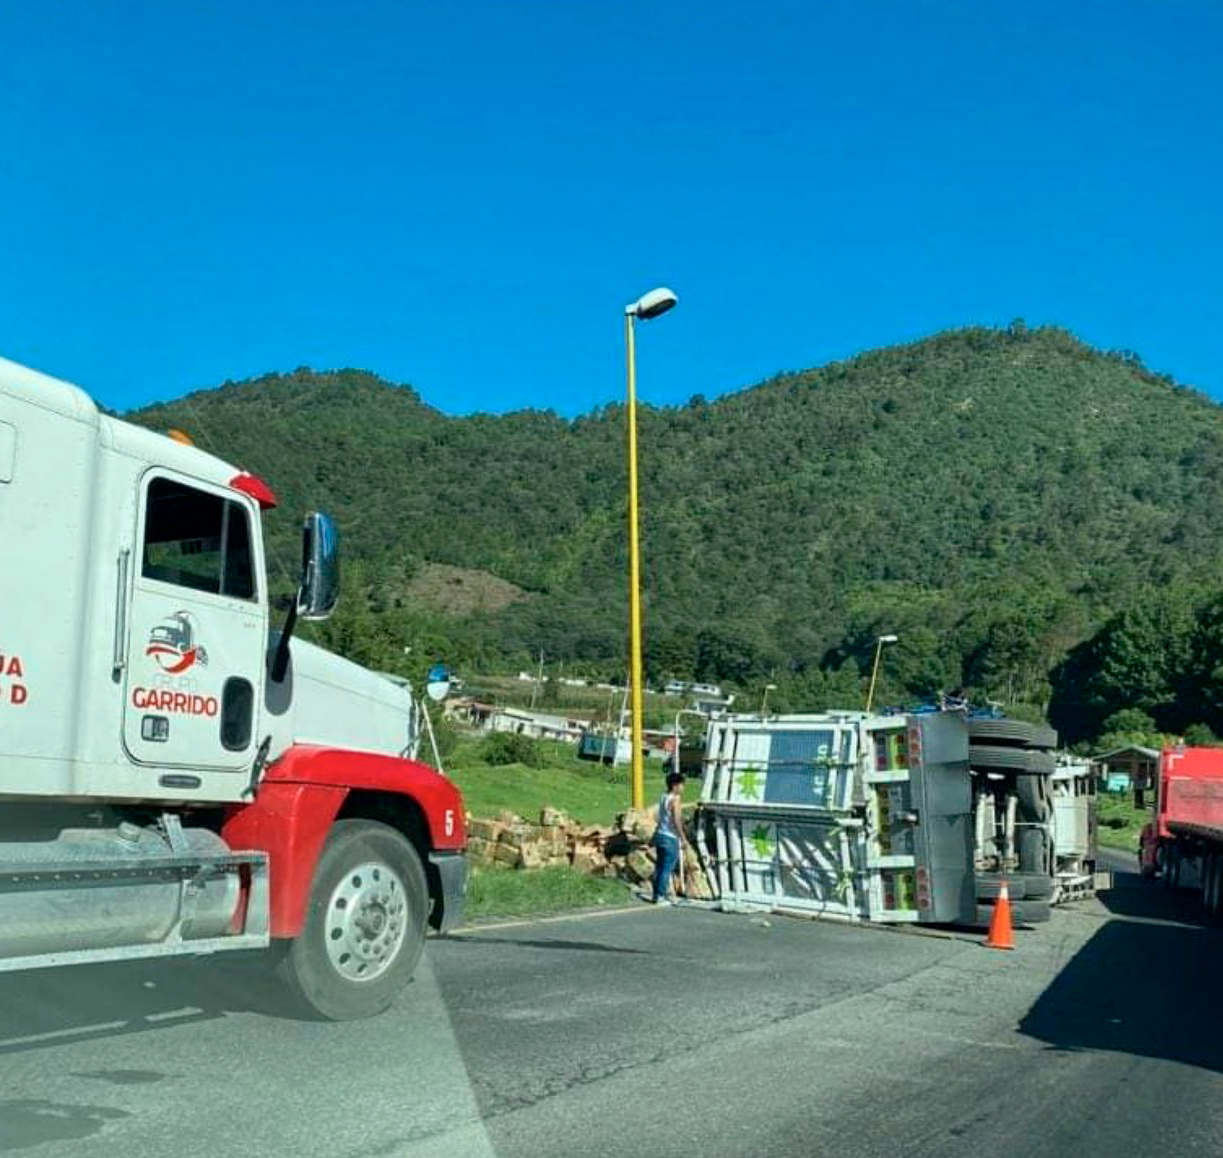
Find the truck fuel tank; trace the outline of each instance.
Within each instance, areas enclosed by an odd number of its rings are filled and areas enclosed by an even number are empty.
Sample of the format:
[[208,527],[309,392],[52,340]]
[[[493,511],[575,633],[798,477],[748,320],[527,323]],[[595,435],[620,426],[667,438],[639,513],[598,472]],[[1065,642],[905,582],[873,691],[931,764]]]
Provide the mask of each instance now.
[[146,946],[172,938],[190,940],[224,936],[239,904],[241,885],[234,871],[208,871],[209,862],[229,854],[229,848],[217,834],[203,828],[175,828],[173,844],[160,827],[138,825],[127,821],[110,828],[65,828],[42,839],[0,839],[0,969],[20,967],[21,959],[71,951],[114,950],[123,946]]

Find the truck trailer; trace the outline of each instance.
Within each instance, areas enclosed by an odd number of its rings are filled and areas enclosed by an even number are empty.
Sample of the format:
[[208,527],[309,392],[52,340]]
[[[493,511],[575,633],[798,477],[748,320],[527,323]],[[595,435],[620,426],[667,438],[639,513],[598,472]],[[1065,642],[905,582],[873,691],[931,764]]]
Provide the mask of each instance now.
[[339,539],[331,518],[315,511],[303,519],[301,579],[282,619],[271,606],[261,518],[276,498],[264,481],[188,443],[111,417],[75,386],[0,358],[0,957],[0,972],[113,960],[261,950],[306,1012],[335,1020],[372,1015],[387,1007],[414,973],[429,925],[444,931],[460,920],[466,878],[464,807],[454,784],[417,758],[420,715],[410,689],[298,638],[297,623],[327,618],[338,599]]
[[1159,758],[1154,815],[1141,832],[1138,857],[1141,874],[1147,878],[1160,877],[1168,888],[1190,886],[1198,888],[1207,918],[1214,923],[1223,923],[1223,749],[1177,745],[1163,749]]

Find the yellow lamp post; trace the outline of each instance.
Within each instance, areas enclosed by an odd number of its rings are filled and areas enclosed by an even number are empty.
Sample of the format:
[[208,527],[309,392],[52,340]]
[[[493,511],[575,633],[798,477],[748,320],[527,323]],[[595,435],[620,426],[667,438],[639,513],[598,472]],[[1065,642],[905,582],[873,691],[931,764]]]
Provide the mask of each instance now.
[[894,634],[886,634],[877,637],[875,653],[871,679],[867,696],[865,710],[869,713],[872,706],[883,644],[895,644],[898,640],[898,636]]
[[627,367],[627,416],[629,495],[629,564],[631,731],[631,807],[644,807],[642,665],[642,630],[640,596],[640,557],[635,349],[635,323],[637,319],[648,320],[663,315],[677,304],[677,296],[668,288],[656,288],[624,308]]

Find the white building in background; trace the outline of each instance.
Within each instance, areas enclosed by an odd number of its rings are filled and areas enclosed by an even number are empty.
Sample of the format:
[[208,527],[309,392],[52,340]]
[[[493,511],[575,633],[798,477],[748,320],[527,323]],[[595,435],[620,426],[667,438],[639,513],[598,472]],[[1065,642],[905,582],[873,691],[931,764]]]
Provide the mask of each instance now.
[[669,680],[664,686],[664,694],[675,696],[690,694],[701,697],[721,698],[723,694],[719,685],[677,680]]
[[585,721],[558,715],[506,707],[501,707],[471,699],[455,699],[447,701],[445,710],[448,717],[474,726],[485,732],[499,732],[518,733],[531,737],[577,744],[588,725]]

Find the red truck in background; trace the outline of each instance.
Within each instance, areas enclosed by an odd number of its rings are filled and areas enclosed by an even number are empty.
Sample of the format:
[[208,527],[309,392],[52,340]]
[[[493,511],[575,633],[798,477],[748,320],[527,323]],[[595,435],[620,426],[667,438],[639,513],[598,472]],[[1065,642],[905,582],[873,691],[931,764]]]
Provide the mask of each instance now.
[[1223,922],[1223,748],[1174,746],[1164,749],[1159,762],[1155,814],[1141,834],[1139,856],[1142,875],[1149,878],[1159,875],[1170,889],[1197,881],[1207,915],[1215,922]]

